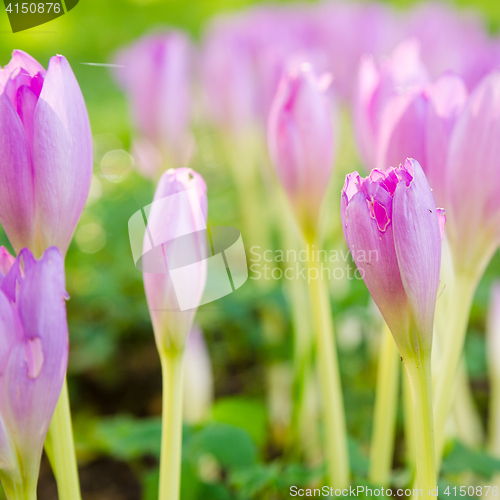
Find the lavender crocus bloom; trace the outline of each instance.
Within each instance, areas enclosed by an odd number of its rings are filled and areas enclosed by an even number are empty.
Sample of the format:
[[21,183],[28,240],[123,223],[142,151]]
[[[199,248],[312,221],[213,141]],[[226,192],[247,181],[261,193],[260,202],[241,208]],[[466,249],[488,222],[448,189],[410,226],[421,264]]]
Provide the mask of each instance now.
[[449,152],[446,165],[445,182],[449,199],[447,208],[448,218],[447,231],[456,271],[479,278],[500,243],[500,175],[500,142],[498,138],[500,134],[500,71],[495,71],[482,80],[468,98],[451,134]]
[[181,31],[170,31],[146,36],[120,51],[116,57],[116,62],[119,66],[114,73],[119,84],[126,92],[136,133],[134,148],[139,161],[139,167],[145,176],[157,179],[166,168],[184,166],[188,160],[191,142],[189,130],[190,120],[191,86],[191,45],[187,36]]
[[357,172],[348,175],[341,195],[341,212],[343,229],[351,253],[368,289],[391,331],[402,356],[406,358],[417,354],[416,349],[430,353],[435,303],[438,289],[441,254],[441,238],[442,212],[436,208],[430,187],[418,162],[408,159],[404,165],[384,171],[374,169],[367,178],[361,178]]
[[[68,355],[68,334],[65,303],[67,296],[65,288],[64,262],[58,248],[52,247],[47,249],[39,260],[35,260],[28,249],[23,249],[4,277],[0,274],[0,479],[9,498],[18,498],[15,492],[24,491],[29,498],[36,498],[36,487],[43,447],[48,428],[59,397],[66,372]],[[3,247],[0,251],[2,262],[2,273],[6,270],[8,261],[13,261]]]
[[302,64],[290,68],[281,81],[270,112],[268,124],[268,146],[271,158],[279,178],[291,203],[300,228],[308,238],[316,234],[320,210],[328,185],[333,168],[334,150],[334,130],[332,121],[333,107],[325,92],[328,80],[324,78],[318,79],[309,64]]
[[[160,179],[148,215],[147,230],[144,241],[144,253],[146,260],[156,248],[162,250],[159,254],[159,267],[150,272],[143,271],[144,285],[157,345],[161,353],[167,350],[182,350],[184,346],[205,287],[207,267],[206,242],[205,236],[207,213],[206,184],[199,174],[187,168],[166,171]],[[189,262],[188,274],[183,274],[179,280],[175,280],[175,268],[187,261]],[[189,310],[181,306],[188,299],[190,304]]]
[[57,246],[65,254],[82,211],[89,191],[92,172],[92,137],[85,103],[77,81],[66,59],[59,55],[51,57],[47,71],[34,59],[23,51],[15,50],[9,64],[0,70],[0,181],[0,221],[16,252],[27,246],[38,257],[48,246]]

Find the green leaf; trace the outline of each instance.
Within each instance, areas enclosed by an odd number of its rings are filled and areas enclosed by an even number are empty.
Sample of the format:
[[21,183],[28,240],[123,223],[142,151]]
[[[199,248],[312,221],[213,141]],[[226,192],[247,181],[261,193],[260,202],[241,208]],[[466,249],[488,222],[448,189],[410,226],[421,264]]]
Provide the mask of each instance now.
[[247,467],[256,463],[257,459],[257,448],[248,431],[241,428],[226,424],[219,424],[217,423],[208,425],[192,437],[186,448],[187,454],[194,463],[198,462],[199,458],[205,454],[210,454],[214,456],[221,466],[231,470],[242,467]]
[[258,446],[264,445],[266,439],[267,423],[267,414],[265,405],[260,401],[242,397],[229,397],[220,399],[213,405],[212,416],[215,421],[243,428],[247,431]]
[[453,474],[458,474],[467,471],[471,471],[479,475],[489,479],[497,472],[500,471],[500,460],[497,459],[485,453],[469,449],[461,443],[456,440],[451,450],[444,459],[442,467],[443,472]]

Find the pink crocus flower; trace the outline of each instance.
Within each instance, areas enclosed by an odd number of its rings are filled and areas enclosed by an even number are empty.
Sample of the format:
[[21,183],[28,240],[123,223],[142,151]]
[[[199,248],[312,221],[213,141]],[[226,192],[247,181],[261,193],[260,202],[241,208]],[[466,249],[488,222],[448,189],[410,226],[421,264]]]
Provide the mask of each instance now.
[[191,76],[192,50],[189,38],[180,31],[172,30],[145,36],[119,52],[115,59],[119,66],[114,73],[119,84],[126,92],[136,133],[134,148],[142,173],[156,180],[166,168],[183,166],[188,162],[191,145],[191,137],[189,133],[191,105]]
[[[0,279],[0,479],[9,498],[17,498],[17,491],[26,492],[26,498],[35,498],[42,451],[49,425],[59,397],[66,372],[68,355],[68,334],[65,303],[67,296],[65,289],[64,260],[56,247],[47,248],[39,260],[35,260],[29,249],[23,249],[14,263],[3,246],[0,252],[2,271]],[[9,263],[11,267],[4,276]]]
[[[427,180],[418,162],[408,159],[405,165],[383,171],[375,169],[364,179],[356,172],[348,175],[341,196],[341,213],[343,229],[350,251],[368,289],[391,331],[403,358],[415,356],[417,349],[430,353],[435,305],[438,288],[441,256],[441,227],[444,222],[441,210],[437,209]],[[415,337],[410,337],[410,332],[414,332]]]
[[500,140],[500,71],[495,71],[482,80],[469,97],[454,127],[451,135],[445,175],[448,201],[447,210],[448,218],[447,231],[456,271],[471,276],[480,277],[500,243]]
[[[158,349],[162,352],[171,349],[183,349],[205,287],[207,267],[206,238],[207,203],[205,182],[199,174],[188,168],[167,170],[161,177],[156,190],[153,202],[148,209],[148,218],[147,229],[144,241],[143,274],[145,291]],[[188,302],[188,309],[182,306]]]
[[318,80],[309,64],[293,65],[282,78],[269,115],[268,126],[268,146],[271,159],[279,178],[290,201],[300,227],[308,239],[316,233],[321,205],[327,189],[333,167],[334,153],[334,129],[332,121],[333,113],[332,103],[324,93],[329,82],[328,76]]
[[38,257],[48,246],[57,246],[64,256],[68,247],[88,194],[92,172],[92,137],[85,103],[77,81],[66,59],[59,55],[51,57],[47,71],[34,59],[23,51],[15,50],[11,60],[0,72],[0,187],[0,221],[16,252],[27,246]]
[[434,82],[430,83],[419,56],[419,44],[415,39],[402,42],[389,59],[378,68],[370,57],[363,59],[360,65],[354,110],[355,122],[355,131],[360,151],[367,165],[384,170],[401,162],[409,155],[418,160],[427,177],[437,203],[442,206],[447,206],[447,200],[445,178],[445,168],[451,136],[454,126],[464,107],[467,97],[466,86],[460,77],[451,73],[445,73]]
[[[387,145],[380,145],[382,130],[384,122],[390,120],[394,113],[388,114],[385,110],[388,103],[399,95],[403,94],[407,95],[405,104],[417,112],[420,104],[416,99],[417,94],[410,92],[414,89],[419,90],[430,81],[427,72],[421,60],[419,44],[416,39],[410,39],[403,42],[396,47],[388,59],[383,60],[378,66],[372,56],[366,55],[361,58],[353,98],[353,115],[355,135],[360,153],[365,164],[369,169],[378,168],[385,169],[392,165],[386,165],[385,151],[379,151],[386,149]],[[418,139],[409,144],[410,149],[405,155],[411,154],[418,159],[420,155],[414,153],[419,143]],[[406,155],[393,164],[397,165],[407,157]]]

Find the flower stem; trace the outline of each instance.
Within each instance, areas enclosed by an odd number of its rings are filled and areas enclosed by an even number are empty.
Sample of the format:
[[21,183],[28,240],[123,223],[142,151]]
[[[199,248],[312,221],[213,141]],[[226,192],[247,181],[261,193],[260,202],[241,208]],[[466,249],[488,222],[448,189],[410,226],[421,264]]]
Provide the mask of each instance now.
[[[7,500],[37,500],[37,489],[36,491],[37,482],[36,478],[30,481],[24,480],[20,477],[13,478],[4,472],[0,470],[0,477],[4,493]],[[0,498],[3,498],[3,496],[0,488]]]
[[410,470],[414,475],[416,450],[415,437],[415,427],[414,420],[412,396],[410,383],[406,369],[402,371],[403,399],[404,421],[405,445],[405,454],[406,464]]
[[478,280],[473,279],[469,276],[457,273],[455,279],[449,300],[447,332],[444,336],[443,356],[440,370],[437,375],[434,398],[435,410],[436,456],[437,471],[439,468],[445,442],[445,424],[452,408],[454,383],[463,350],[470,311],[475,290]]
[[371,445],[369,477],[370,481],[377,485],[386,486],[390,484],[390,479],[394,448],[395,430],[399,383],[399,374],[400,356],[392,335],[386,324],[384,322],[379,357],[372,440]]
[[436,488],[436,474],[432,403],[432,385],[430,361],[430,356],[418,355],[409,359],[405,359],[405,365],[411,387],[414,417],[415,434],[416,466],[416,478],[417,488],[423,492],[418,492],[418,498],[435,498],[430,492]]
[[45,444],[45,448],[51,464],[57,482],[58,496],[60,500],[80,500],[81,498],[78,470],[73,435],[67,382],[65,377],[60,396],[51,421]]
[[331,487],[343,489],[349,486],[350,478],[347,439],[342,393],[332,318],[329,301],[328,292],[316,263],[309,261],[309,288],[316,340],[316,351],[319,380],[322,401],[323,417],[325,432],[327,467]]
[[172,350],[160,353],[163,379],[162,437],[161,444],[160,473],[159,500],[178,500],[180,496],[180,482],[182,447],[182,385],[183,381],[182,370],[182,350]]

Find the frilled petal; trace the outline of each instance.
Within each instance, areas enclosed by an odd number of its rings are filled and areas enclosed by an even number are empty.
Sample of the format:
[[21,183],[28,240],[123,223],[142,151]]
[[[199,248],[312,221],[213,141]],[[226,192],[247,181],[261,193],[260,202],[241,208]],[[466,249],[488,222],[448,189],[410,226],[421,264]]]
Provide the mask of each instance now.
[[34,76],[38,73],[45,74],[45,70],[37,60],[22,50],[14,50],[10,61],[4,68],[0,68],[0,91],[5,85],[11,74],[16,70],[21,68],[27,72],[30,76]]
[[85,103],[77,81],[66,59],[62,56],[51,57],[42,91],[35,111],[34,122],[33,159],[35,175],[35,188],[37,203],[37,219],[41,234],[42,245],[43,249],[55,244],[61,251],[65,254],[88,195],[92,172],[92,137]]
[[425,168],[426,175],[433,192],[434,198],[438,206],[448,206],[448,201],[446,195],[446,164],[451,134],[457,119],[460,115],[467,99],[467,90],[462,78],[452,74],[446,74],[438,79],[427,91],[429,100],[425,130],[426,157]]
[[450,204],[447,208],[449,236],[456,266],[470,270],[484,267],[497,246],[500,239],[500,160],[500,78],[500,71],[495,71],[482,80],[470,96],[456,124],[451,137],[446,176],[446,181],[449,186]]
[[0,94],[0,221],[11,243],[16,251],[20,251],[24,247],[32,247],[35,218],[35,207],[34,184],[32,160],[26,134],[20,119],[9,99],[4,94]]
[[366,197],[363,192],[358,192],[351,199],[345,208],[345,199],[344,197],[342,212],[342,222],[345,236],[352,255],[362,277],[369,291],[398,343],[397,332],[407,332],[409,327],[409,310],[405,292],[400,275],[394,246],[392,225],[388,226],[384,232],[380,231],[377,222],[370,212]]
[[53,247],[46,250],[41,259],[25,270],[25,276],[20,281],[16,306],[24,332],[23,338],[18,340],[13,347],[10,355],[5,377],[7,411],[4,417],[10,436],[22,458],[23,463],[27,467],[34,468],[38,466],[47,430],[59,396],[67,368],[68,346],[68,334],[65,303],[66,296],[63,259],[58,249]]
[[383,170],[390,167],[396,167],[409,156],[425,163],[425,140],[424,131],[427,103],[425,95],[420,91],[412,91],[394,96],[387,103],[382,113],[377,142],[377,167]]
[[[439,283],[439,275],[441,259],[441,239],[439,217],[429,184],[419,164],[414,160],[407,160],[405,167],[407,171],[412,172],[413,178],[409,185],[404,182],[399,183],[394,194],[393,205],[393,220],[394,242],[401,277],[417,328],[420,340],[427,342],[426,347],[430,348],[431,344],[435,304]],[[412,345],[416,351],[418,345]],[[410,337],[410,343],[415,340]]]

